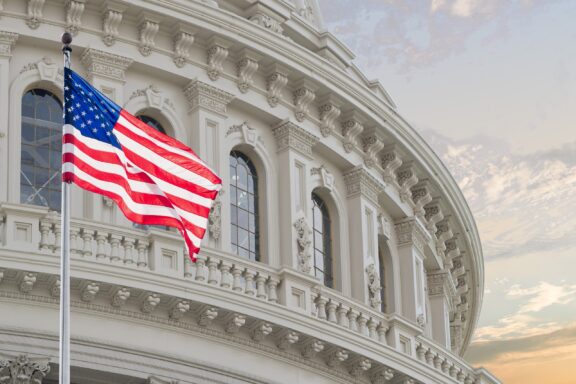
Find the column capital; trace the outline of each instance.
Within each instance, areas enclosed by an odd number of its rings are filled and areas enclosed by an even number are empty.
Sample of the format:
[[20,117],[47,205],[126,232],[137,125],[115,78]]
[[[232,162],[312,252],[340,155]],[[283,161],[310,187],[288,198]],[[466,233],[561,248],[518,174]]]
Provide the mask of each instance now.
[[11,57],[11,50],[19,36],[17,33],[10,32],[6,31],[0,31],[0,57]]
[[4,379],[11,378],[10,382],[25,384],[41,383],[43,379],[50,370],[47,359],[43,359],[46,361],[34,361],[26,355],[21,355],[11,360],[0,360],[0,376]]
[[359,195],[365,197],[378,206],[378,195],[384,190],[384,186],[363,167],[357,167],[344,174],[344,179],[347,189],[347,197],[350,198]]
[[274,126],[273,130],[277,143],[277,152],[280,152],[290,148],[295,150],[308,157],[312,158],[312,147],[319,141],[318,137],[310,133],[287,119]]
[[446,295],[446,297],[450,297],[456,294],[455,287],[448,271],[444,270],[442,271],[438,270],[431,273],[427,273],[427,282],[428,292],[430,296],[441,296]]
[[87,70],[89,79],[91,82],[94,76],[99,76],[113,80],[124,82],[126,69],[133,63],[132,59],[118,55],[98,50],[92,48],[88,48],[83,53],[81,57],[81,61]]
[[413,245],[423,254],[425,245],[430,239],[430,236],[416,218],[412,217],[395,223],[395,230],[398,246]]
[[227,109],[227,105],[234,99],[234,95],[194,78],[183,90],[188,102],[190,112],[200,108],[205,109],[226,117]]

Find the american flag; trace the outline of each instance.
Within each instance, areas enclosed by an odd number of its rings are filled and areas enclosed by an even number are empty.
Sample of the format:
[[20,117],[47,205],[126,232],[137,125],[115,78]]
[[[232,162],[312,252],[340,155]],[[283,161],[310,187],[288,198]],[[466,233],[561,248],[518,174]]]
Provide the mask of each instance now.
[[65,68],[65,122],[63,140],[63,181],[73,182],[82,188],[108,197],[114,200],[128,219],[138,224],[172,226],[181,232],[193,262],[200,249],[200,244],[206,230],[211,205],[221,187],[221,180],[192,150],[182,143],[153,129],[111,101],[75,72]]

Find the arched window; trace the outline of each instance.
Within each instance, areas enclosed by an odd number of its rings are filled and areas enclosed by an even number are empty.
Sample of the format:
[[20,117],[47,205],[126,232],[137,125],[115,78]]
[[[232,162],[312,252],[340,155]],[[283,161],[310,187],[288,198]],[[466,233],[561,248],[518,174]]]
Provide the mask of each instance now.
[[378,247],[379,255],[379,272],[381,291],[380,289],[381,309],[382,312],[387,313],[387,283],[385,259],[384,251],[383,247]]
[[163,126],[155,119],[147,115],[137,115],[138,119],[139,119],[148,125],[160,132],[164,134],[166,134],[166,132]]
[[313,234],[314,256],[314,268],[315,276],[323,280],[326,287],[333,287],[333,265],[331,243],[331,226],[329,213],[325,203],[316,193],[312,193],[313,211]]
[[231,244],[232,252],[237,254],[241,257],[260,262],[259,247],[258,198],[258,181],[256,169],[253,163],[247,156],[240,152],[233,150],[230,154],[230,174],[231,230]]
[[34,89],[25,93],[22,99],[21,155],[20,184],[20,199],[21,203],[45,206],[51,209],[59,211],[61,206],[61,172],[62,150],[62,131],[63,117],[61,101],[51,92],[41,89]]

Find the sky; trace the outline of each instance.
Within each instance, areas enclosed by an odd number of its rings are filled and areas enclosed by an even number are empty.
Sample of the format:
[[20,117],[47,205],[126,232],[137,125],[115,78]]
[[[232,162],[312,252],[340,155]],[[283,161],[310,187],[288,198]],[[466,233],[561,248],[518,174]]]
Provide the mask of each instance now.
[[343,41],[356,55],[355,62],[369,78],[378,79],[394,99],[400,113],[424,137],[447,166],[460,186],[474,214],[480,233],[485,259],[485,294],[479,325],[465,358],[474,365],[486,367],[506,384],[576,384],[576,0],[319,0],[326,28]]

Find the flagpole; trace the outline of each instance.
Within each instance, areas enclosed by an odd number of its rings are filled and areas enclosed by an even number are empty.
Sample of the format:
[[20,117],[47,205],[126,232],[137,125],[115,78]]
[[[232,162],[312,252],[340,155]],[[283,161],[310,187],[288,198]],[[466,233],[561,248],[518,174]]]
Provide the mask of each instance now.
[[[70,245],[70,181],[63,180],[62,185],[61,229],[61,265],[60,278],[61,282],[60,299],[60,325],[59,366],[59,384],[70,384]],[[70,33],[66,32],[62,35],[62,51],[64,58],[64,68],[70,68],[72,50],[70,46],[72,41],[72,37]],[[64,97],[63,106],[63,111],[65,116],[66,100]],[[63,128],[63,135],[65,132],[65,125]]]

